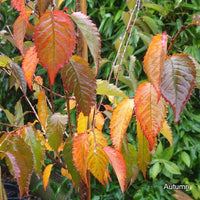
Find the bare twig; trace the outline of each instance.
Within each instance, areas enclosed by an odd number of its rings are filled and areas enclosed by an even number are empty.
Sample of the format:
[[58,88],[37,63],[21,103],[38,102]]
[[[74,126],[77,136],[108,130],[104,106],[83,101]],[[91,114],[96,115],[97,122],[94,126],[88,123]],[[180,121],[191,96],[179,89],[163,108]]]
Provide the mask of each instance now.
[[47,152],[45,152],[46,156],[50,159],[56,164],[61,167],[65,169],[67,169],[64,163],[63,163],[56,159]]

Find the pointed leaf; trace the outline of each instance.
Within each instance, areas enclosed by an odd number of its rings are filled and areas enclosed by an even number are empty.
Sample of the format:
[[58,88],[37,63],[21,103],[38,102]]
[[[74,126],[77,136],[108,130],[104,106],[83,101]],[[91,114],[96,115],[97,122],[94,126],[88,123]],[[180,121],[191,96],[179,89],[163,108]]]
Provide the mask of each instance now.
[[173,139],[171,127],[169,126],[167,121],[165,120],[163,124],[163,126],[160,132],[161,132],[161,133],[169,142],[171,147],[173,144]]
[[32,82],[33,76],[35,72],[35,70],[39,60],[37,56],[36,47],[34,46],[32,47],[31,47],[26,51],[23,62],[22,63],[22,68],[24,72],[24,75],[30,90],[32,91]]
[[77,170],[76,169],[76,168],[73,161],[72,150],[73,146],[72,146],[74,139],[74,138],[75,137],[71,136],[66,139],[66,143],[63,149],[63,156],[65,164],[67,165],[67,169],[71,176],[77,192],[78,190],[80,180],[80,176]]
[[28,186],[27,188],[28,182],[28,180],[27,180],[30,175],[29,174],[29,169],[25,159],[22,154],[19,153],[19,152],[12,150],[10,150],[6,152],[5,153],[8,158],[10,162],[9,166],[12,167],[13,173],[14,171],[14,176],[17,180],[18,185],[20,190],[20,197],[21,199],[24,193],[24,192],[28,192]]
[[82,133],[75,137],[75,138],[73,142],[73,150],[72,150],[74,165],[75,165],[77,170],[78,170],[81,177],[88,186],[86,173],[87,171],[87,155],[89,151],[89,150],[88,133]]
[[10,58],[4,55],[0,55],[0,68],[4,68],[5,67],[9,69],[10,67],[9,68],[9,63],[13,62],[12,61]]
[[122,144],[122,140],[124,135],[125,134],[127,129],[133,113],[134,103],[133,99],[124,99],[118,104],[116,109],[114,110],[113,115],[110,122],[110,129],[111,139],[114,146],[117,150],[121,151]]
[[90,171],[98,180],[102,185],[106,185],[104,183],[104,179],[105,173],[107,166],[109,163],[108,158],[106,154],[103,149],[102,149],[98,146],[91,148],[87,156],[87,162],[88,168]]
[[[103,115],[99,110],[94,107],[93,106],[90,113],[90,117],[89,115],[91,121],[93,121],[94,118],[94,124],[97,129],[101,131],[102,131],[104,124],[105,120]],[[94,108],[95,110],[95,118],[94,115]]]
[[127,98],[127,96],[122,92],[124,91],[122,91],[114,85],[112,84],[108,84],[110,83],[106,80],[97,79],[97,94],[102,95],[107,95],[120,97]]
[[[22,55],[23,56],[24,56],[24,52],[23,49],[24,45],[23,43],[27,28],[27,24],[24,18],[20,15],[16,20],[13,25],[13,33],[14,39],[18,48],[20,51]],[[25,13],[28,19],[30,17],[31,13],[31,11],[27,11],[27,13]]]
[[33,154],[34,168],[37,174],[41,175],[42,162],[41,162],[44,158],[44,149],[42,145],[40,140],[39,140],[37,132],[33,126],[26,126],[28,127],[24,127],[24,129],[22,131],[22,136],[23,134],[25,138],[24,139],[27,144],[31,147],[31,150]]
[[104,148],[104,147],[108,146],[107,140],[106,139],[102,132],[97,129],[94,129],[94,131],[90,131],[89,136],[88,134],[89,141],[91,146],[95,146],[96,144],[99,145],[99,146]]
[[83,116],[85,115],[81,112],[80,112],[77,119],[77,133],[85,133],[87,129],[88,117],[89,116]]
[[161,82],[161,90],[162,94],[165,99],[172,107],[174,112],[175,118],[175,123],[177,124],[180,118],[183,109],[187,103],[193,90],[195,86],[195,82],[196,74],[195,67],[190,57],[186,54],[180,53],[182,54],[175,54],[170,57],[166,59],[162,73]]
[[39,23],[35,26],[34,35],[34,40],[38,55],[40,63],[47,69],[50,80],[50,84],[53,85],[57,71],[61,68],[68,62],[74,51],[76,42],[75,37],[75,31],[74,26],[72,22],[68,16],[63,11],[57,10],[52,12],[45,12],[40,19]]
[[25,0],[11,0],[11,1],[13,4],[15,9],[20,12],[21,17],[25,20],[28,25],[30,26],[27,15],[26,15]]
[[163,125],[164,120],[166,116],[166,103],[162,97],[160,98],[159,102],[157,102],[158,98],[158,95],[156,91],[152,85],[148,82],[144,82],[140,85],[139,85],[136,91],[134,100],[135,104],[135,110],[137,119],[139,122],[142,130],[149,143],[150,152],[153,148],[154,144],[154,140],[157,135],[160,131]]
[[112,166],[118,179],[122,193],[124,193],[125,189],[126,172],[126,166],[123,156],[119,151],[108,146],[104,148],[104,150],[106,153],[109,159],[110,163]]
[[39,11],[40,16],[42,16],[45,12],[49,6],[52,1],[53,0],[37,0],[37,3]]
[[74,20],[78,27],[81,31],[87,43],[94,60],[95,65],[97,69],[97,73],[98,72],[99,64],[100,51],[101,44],[100,39],[100,35],[96,26],[90,19],[88,16],[83,14],[84,13],[78,12],[73,12],[71,15],[72,19]]
[[24,92],[25,95],[27,90],[27,85],[24,75],[24,73],[21,67],[17,64],[13,62],[11,62],[10,65],[10,67],[12,71],[13,72],[16,79],[18,80],[23,92]]
[[47,105],[45,92],[42,89],[39,93],[38,98],[38,116],[41,124],[44,130],[46,130],[46,123],[48,115],[48,109]]
[[6,116],[8,120],[11,125],[14,125],[15,117],[9,110],[5,109],[0,105],[0,109],[2,109],[6,115]]
[[148,48],[146,55],[145,54],[143,65],[144,65],[144,69],[151,83],[155,88],[158,94],[158,100],[159,100],[161,93],[160,87],[161,73],[162,68],[163,68],[165,56],[166,56],[167,48],[167,35],[165,31],[163,34],[158,34],[152,38],[152,41]]
[[46,190],[46,188],[48,184],[51,172],[53,165],[54,164],[50,164],[46,166],[43,172],[43,185],[45,192]]
[[65,66],[61,71],[61,72],[64,88],[68,93],[70,93],[74,91],[74,94],[76,98],[78,110],[82,111],[85,116],[89,115],[92,106],[95,104],[96,100],[96,90],[95,92],[96,87],[96,83],[94,75],[91,69],[90,67],[89,69],[88,63],[84,61],[82,57],[76,56],[72,56],[71,60],[70,58],[70,63]]
[[152,155],[150,151],[149,150],[149,144],[141,129],[139,122],[137,122],[137,130],[138,146],[138,155],[137,155],[139,167],[141,170],[143,174],[144,178],[146,178],[146,174],[147,168],[151,161],[152,157]]
[[58,153],[58,149],[61,144],[63,140],[63,135],[66,128],[67,123],[68,119],[67,115],[63,115],[59,113],[55,113],[49,117],[47,121],[46,133],[48,140],[49,143],[52,148]]
[[23,126],[24,124],[24,118],[23,111],[21,103],[21,100],[20,100],[16,103],[15,108],[15,125],[19,126]]

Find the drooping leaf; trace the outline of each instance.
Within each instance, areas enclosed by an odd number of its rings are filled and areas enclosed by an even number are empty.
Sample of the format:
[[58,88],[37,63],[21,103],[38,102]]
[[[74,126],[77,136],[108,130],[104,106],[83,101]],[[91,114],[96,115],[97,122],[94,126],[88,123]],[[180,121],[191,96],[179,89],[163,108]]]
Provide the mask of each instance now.
[[136,91],[134,100],[135,104],[135,107],[136,117],[140,124],[142,130],[149,143],[150,152],[153,149],[154,143],[155,138],[160,131],[163,125],[164,120],[166,116],[166,103],[165,101],[161,96],[159,102],[158,99],[158,95],[154,87],[148,82],[143,82],[143,83],[139,85]]
[[150,4],[147,0],[147,2],[143,4],[144,7],[153,9],[153,10],[157,11],[165,17],[167,13],[166,12],[165,8],[162,6],[157,4],[151,3]]
[[28,192],[28,187],[26,187],[30,184],[28,183],[30,175],[29,172],[30,172],[26,161],[22,154],[19,153],[19,152],[12,150],[7,150],[9,151],[5,152],[6,155],[9,160],[10,161],[8,165],[8,166],[13,169],[9,169],[14,172],[14,176],[16,179],[19,187],[20,193],[20,197],[21,199],[24,193],[24,192]]
[[118,179],[122,193],[124,193],[125,189],[126,173],[126,166],[123,156],[119,151],[108,146],[104,148],[104,150],[106,153],[109,159],[109,161],[113,168]]
[[82,111],[85,116],[89,115],[92,106],[95,104],[96,100],[96,83],[94,75],[91,69],[90,67],[89,69],[88,63],[84,61],[82,57],[76,56],[72,56],[70,60],[70,63],[65,66],[61,71],[62,79],[64,87],[64,88],[68,93],[73,92],[76,98],[78,110]]
[[10,66],[9,68],[9,63],[13,62],[12,61],[10,58],[4,55],[0,55],[0,68],[5,68],[6,66],[9,70]]
[[44,147],[43,147],[41,142],[38,137],[38,135],[36,129],[32,126],[25,126],[22,131],[22,135],[24,135],[24,139],[27,144],[31,147],[31,150],[33,154],[34,168],[37,174],[41,175],[42,161],[44,157]]
[[15,125],[19,126],[23,126],[24,124],[24,120],[23,109],[21,104],[21,100],[20,100],[16,103],[15,108],[15,117],[14,115],[15,121]]
[[109,163],[108,158],[106,154],[103,149],[98,146],[93,146],[90,150],[87,156],[87,162],[88,168],[90,171],[97,179],[102,185],[106,185],[104,183],[104,177],[107,166]]
[[40,19],[39,23],[35,26],[34,35],[34,40],[39,59],[40,63],[47,69],[50,80],[50,84],[53,85],[57,71],[61,68],[68,62],[74,51],[76,42],[75,37],[75,31],[74,26],[72,22],[68,16],[64,12],[59,10],[56,10],[52,12],[45,12]]
[[39,93],[38,98],[38,116],[41,124],[44,130],[46,130],[46,125],[48,114],[48,109],[47,105],[45,92],[42,89]]
[[107,95],[120,97],[127,98],[127,96],[122,92],[124,91],[122,91],[114,85],[112,84],[108,84],[110,83],[106,80],[97,79],[97,94],[102,95]]
[[137,152],[133,145],[129,144],[131,143],[125,142],[123,139],[122,153],[124,157],[124,160],[126,164],[126,175],[125,190],[127,190],[133,183],[137,178],[139,174],[139,170],[137,160]]
[[90,19],[88,16],[83,14],[84,13],[78,12],[73,12],[71,15],[72,19],[74,20],[78,27],[81,31],[87,43],[94,60],[95,66],[98,73],[99,64],[99,60],[101,49],[100,50],[101,44],[100,39],[100,35],[96,26]]
[[138,154],[137,156],[139,168],[140,168],[143,174],[144,178],[146,178],[146,174],[147,168],[151,161],[152,157],[152,155],[149,149],[149,144],[141,129],[139,122],[137,122],[137,130],[138,146]]
[[32,82],[33,76],[35,72],[35,70],[39,60],[37,56],[37,54],[35,46],[32,47],[31,47],[26,51],[22,64],[22,68],[24,72],[24,75],[28,85],[29,89],[32,90]]
[[25,20],[26,23],[30,26],[27,15],[26,15],[25,0],[11,0],[11,1],[13,4],[15,9],[20,12],[21,17]]
[[66,143],[63,149],[63,155],[64,161],[67,166],[67,169],[71,176],[76,189],[77,192],[78,190],[80,180],[80,176],[77,170],[76,169],[76,168],[73,161],[72,151],[74,138],[75,137],[71,136],[66,139]]
[[163,67],[167,49],[167,35],[165,31],[163,34],[158,34],[152,38],[152,41],[149,46],[146,54],[144,58],[144,63],[143,61],[144,69],[151,83],[155,88],[158,94],[158,101],[161,95],[160,85],[161,77],[161,71]]
[[173,139],[171,127],[169,126],[167,120],[165,120],[163,124],[163,126],[160,132],[161,132],[161,133],[169,142],[171,147],[173,144]]
[[87,128],[88,118],[88,116],[83,116],[85,115],[81,112],[80,112],[77,119],[77,133],[82,133],[86,132]]
[[[25,35],[27,28],[27,24],[24,18],[20,15],[16,20],[13,25],[13,34],[15,42],[23,57],[24,55],[24,50],[23,52],[24,45],[23,43]],[[28,19],[29,16],[30,18],[31,12],[32,11],[26,11],[26,13],[25,13]]]
[[57,152],[58,152],[58,149],[61,144],[63,140],[63,134],[66,128],[67,123],[68,119],[67,115],[63,115],[59,113],[55,113],[49,117],[47,121],[46,133],[48,140],[49,143],[52,148]]
[[49,180],[51,172],[53,165],[54,164],[50,164],[46,166],[43,172],[43,185],[45,192],[46,190],[46,188],[49,182]]
[[183,109],[187,103],[193,90],[195,86],[195,81],[196,75],[195,66],[193,63],[192,59],[186,54],[180,53],[182,54],[175,54],[170,57],[166,59],[161,77],[161,90],[162,94],[165,99],[172,107],[174,112],[175,118],[175,123],[177,124],[180,118]]
[[156,35],[158,32],[158,27],[155,21],[155,20],[150,17],[145,15],[146,16],[142,16],[143,21],[147,24],[153,33],[154,34]]
[[6,115],[6,116],[8,120],[11,125],[14,125],[15,117],[14,116],[9,110],[5,109],[0,105],[0,109],[2,109]]
[[88,136],[89,140],[91,146],[95,146],[96,144],[103,148],[107,146],[108,146],[107,140],[106,139],[102,132],[97,129],[93,129],[95,130],[91,130]]
[[13,62],[11,62],[10,65],[10,67],[12,71],[12,74],[13,72],[16,79],[17,79],[20,85],[22,90],[24,93],[25,95],[27,90],[27,85],[24,75],[24,73],[21,67],[17,64]]
[[133,113],[134,103],[133,99],[124,99],[118,104],[116,109],[114,110],[113,115],[110,122],[110,129],[111,139],[114,146],[117,150],[121,151],[123,137],[126,132],[127,129]]
[[40,16],[42,16],[45,12],[49,6],[52,1],[53,0],[37,0],[37,3],[39,11]]
[[73,149],[72,151],[74,164],[84,182],[88,185],[86,173],[87,171],[87,155],[89,151],[89,150],[88,133],[82,133],[75,137],[75,138],[73,142]]

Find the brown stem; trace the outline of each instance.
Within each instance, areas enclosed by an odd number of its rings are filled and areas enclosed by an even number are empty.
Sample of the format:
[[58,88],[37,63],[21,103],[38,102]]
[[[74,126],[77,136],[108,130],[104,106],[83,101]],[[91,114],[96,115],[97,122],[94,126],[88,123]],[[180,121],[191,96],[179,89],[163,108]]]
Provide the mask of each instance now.
[[69,93],[65,92],[66,96],[67,107],[68,121],[70,134],[73,135],[72,122],[71,121],[70,108],[69,99],[68,94]]
[[67,169],[64,163],[63,163],[56,159],[47,152],[45,152],[46,156],[50,159],[56,164],[61,167],[65,169]]
[[17,126],[5,123],[0,122],[0,126],[1,125],[9,127],[19,128],[19,126]]
[[54,105],[53,100],[53,95],[52,86],[49,80],[50,92],[50,101],[51,99],[52,112],[55,113]]

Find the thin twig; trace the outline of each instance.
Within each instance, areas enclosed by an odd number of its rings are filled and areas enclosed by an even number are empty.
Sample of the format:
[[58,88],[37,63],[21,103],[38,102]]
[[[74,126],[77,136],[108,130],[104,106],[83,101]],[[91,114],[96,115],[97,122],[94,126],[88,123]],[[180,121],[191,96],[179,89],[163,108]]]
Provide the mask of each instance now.
[[70,108],[69,99],[68,94],[65,90],[66,98],[67,107],[68,121],[70,134],[73,135],[72,122],[71,121]]
[[50,96],[51,104],[52,112],[55,113],[54,105],[53,100],[53,95],[52,86],[49,80],[50,92]]
[[56,164],[61,167],[65,169],[67,169],[65,164],[56,159],[47,152],[45,152],[46,156],[50,159]]
[[20,128],[19,126],[9,124],[0,122],[0,126],[1,125],[9,127]]

